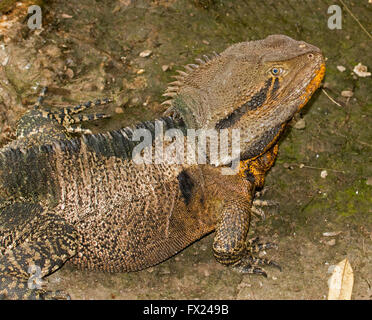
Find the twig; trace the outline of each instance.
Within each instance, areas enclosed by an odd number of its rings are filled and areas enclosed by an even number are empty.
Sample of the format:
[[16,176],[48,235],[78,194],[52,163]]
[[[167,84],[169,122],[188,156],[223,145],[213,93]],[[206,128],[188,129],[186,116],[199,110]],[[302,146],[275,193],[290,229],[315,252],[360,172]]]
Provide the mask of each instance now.
[[310,166],[304,165],[297,165],[301,168],[307,168],[321,170],[325,170],[335,172],[341,173],[345,174],[345,171],[342,171],[333,169],[323,168]]
[[[371,148],[372,148],[372,145],[367,143],[363,141],[357,140],[359,139],[355,139],[352,141],[355,141],[360,144],[363,145],[367,146]],[[332,133],[342,137],[348,139],[348,137],[340,133],[333,131],[332,132]]]
[[345,4],[342,0],[339,0],[341,3],[345,8],[348,12],[354,19],[359,25],[362,29],[368,36],[371,40],[372,38],[372,36],[371,35],[360,22],[354,15],[351,11]]
[[338,106],[341,107],[342,107],[342,105],[336,101],[322,88],[322,90],[329,99]]

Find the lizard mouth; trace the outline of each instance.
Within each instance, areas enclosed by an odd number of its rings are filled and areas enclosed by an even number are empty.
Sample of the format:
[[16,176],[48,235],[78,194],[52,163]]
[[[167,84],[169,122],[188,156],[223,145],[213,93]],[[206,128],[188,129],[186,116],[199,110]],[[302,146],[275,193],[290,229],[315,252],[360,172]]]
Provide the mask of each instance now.
[[[318,62],[315,66],[309,67],[307,71],[299,70],[292,79],[292,83],[301,83],[300,87],[294,88],[289,88],[287,91],[287,96],[283,99],[282,103],[287,105],[293,112],[297,112],[303,108],[307,103],[313,94],[319,87],[324,77],[326,71],[324,60],[322,55],[319,55]],[[304,77],[308,81],[303,81]],[[293,113],[290,115],[293,116]]]
[[298,106],[298,110],[302,109],[306,103],[307,103],[313,94],[319,87],[324,77],[326,68],[325,69],[325,64],[326,63],[322,62],[319,68],[315,71],[315,75],[310,81],[307,86],[306,85],[305,92],[299,97],[302,101],[302,103]]

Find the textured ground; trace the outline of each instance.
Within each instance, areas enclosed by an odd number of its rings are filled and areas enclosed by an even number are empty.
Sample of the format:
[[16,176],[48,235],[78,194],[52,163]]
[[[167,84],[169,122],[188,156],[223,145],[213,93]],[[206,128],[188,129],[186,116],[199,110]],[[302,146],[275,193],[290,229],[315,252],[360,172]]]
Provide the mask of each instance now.
[[[67,265],[49,278],[50,284],[57,288],[63,287],[76,299],[324,299],[327,295],[328,267],[348,257],[354,272],[355,281],[353,299],[372,299],[372,99],[371,95],[372,77],[358,77],[352,74],[353,67],[360,62],[372,70],[371,36],[365,33],[359,23],[370,32],[372,7],[367,0],[343,1],[352,12],[359,24],[342,4],[342,30],[329,30],[327,8],[338,1],[313,0],[305,1],[227,1],[211,0],[105,1],[83,0],[77,1],[44,1],[42,30],[28,30],[26,18],[20,19],[27,5],[21,6],[0,22],[0,144],[13,138],[16,120],[36,98],[41,86],[48,85],[54,95],[48,101],[53,103],[66,104],[104,96],[114,97],[115,103],[107,109],[112,118],[90,125],[91,129],[96,132],[117,128],[160,115],[163,110],[161,94],[177,68],[206,53],[223,50],[232,43],[263,38],[270,34],[280,33],[309,42],[321,48],[327,58],[326,91],[337,103],[332,102],[322,91],[318,91],[282,140],[278,158],[266,181],[267,191],[263,198],[277,200],[279,205],[268,210],[266,221],[255,220],[251,234],[278,242],[279,249],[267,253],[284,267],[282,272],[268,268],[269,278],[242,275],[220,265],[214,260],[211,249],[213,234],[194,244],[175,257],[157,266],[140,272],[125,274],[111,274],[82,271]],[[353,91],[353,97],[342,97],[341,91]],[[143,58],[138,55],[145,50],[151,50],[151,55]],[[324,232],[336,232],[337,236],[325,237]],[[336,68],[341,65],[347,68],[343,73]]]

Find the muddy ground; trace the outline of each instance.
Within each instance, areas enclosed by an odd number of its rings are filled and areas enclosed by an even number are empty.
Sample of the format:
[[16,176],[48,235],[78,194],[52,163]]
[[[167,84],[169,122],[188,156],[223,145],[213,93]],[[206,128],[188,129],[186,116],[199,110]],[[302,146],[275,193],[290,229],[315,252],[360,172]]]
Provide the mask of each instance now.
[[[221,51],[235,42],[265,38],[269,34],[284,34],[320,47],[328,60],[324,88],[333,101],[320,89],[314,96],[281,140],[278,159],[267,177],[264,198],[277,201],[279,205],[266,209],[266,220],[254,219],[250,236],[259,235],[264,240],[276,241],[280,249],[267,251],[267,256],[279,262],[284,271],[268,268],[268,278],[240,274],[217,263],[211,252],[213,233],[162,264],[140,272],[117,274],[81,271],[67,265],[48,278],[51,287],[65,289],[75,299],[325,299],[328,293],[329,267],[348,257],[355,277],[352,299],[372,299],[372,293],[372,77],[360,77],[351,71],[360,62],[372,70],[371,31],[372,4],[367,0],[341,1],[310,0],[306,1],[260,1],[184,0],[132,1],[128,0],[112,1],[87,0],[73,1],[38,1],[42,6],[42,29],[29,30],[25,13],[32,0],[16,4],[9,0],[0,24],[0,141],[2,146],[14,137],[16,122],[24,111],[30,108],[42,86],[48,85],[51,93],[46,101],[51,104],[64,105],[106,96],[114,98],[115,102],[104,110],[112,117],[86,126],[95,132],[115,129],[158,116],[164,111],[161,94],[177,69],[203,54]],[[342,8],[342,30],[327,28],[328,7],[336,3]],[[145,50],[151,50],[151,55],[142,58],[138,55]],[[340,72],[336,66],[344,66],[346,71]],[[352,91],[344,98],[341,91]],[[323,236],[327,232],[334,232],[334,236]]]

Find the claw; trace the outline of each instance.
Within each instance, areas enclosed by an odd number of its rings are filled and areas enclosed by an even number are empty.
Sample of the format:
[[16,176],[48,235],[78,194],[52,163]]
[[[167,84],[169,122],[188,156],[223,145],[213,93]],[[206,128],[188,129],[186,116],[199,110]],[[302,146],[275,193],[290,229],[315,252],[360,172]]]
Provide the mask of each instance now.
[[259,239],[259,237],[254,237],[256,238],[251,239],[246,242],[247,250],[252,253],[256,253],[266,249],[276,249],[278,248],[277,244],[271,242],[263,243],[257,243]]
[[261,209],[256,207],[255,205],[254,207],[254,203],[253,201],[253,206],[251,207],[251,211],[253,215],[261,217],[262,220],[265,220],[266,216],[265,217],[265,212]]
[[266,278],[267,278],[267,274],[265,270],[264,269],[259,267],[255,267],[251,265],[246,265],[248,266],[236,266],[235,269],[237,269],[239,272],[247,274],[258,274],[263,276]]

